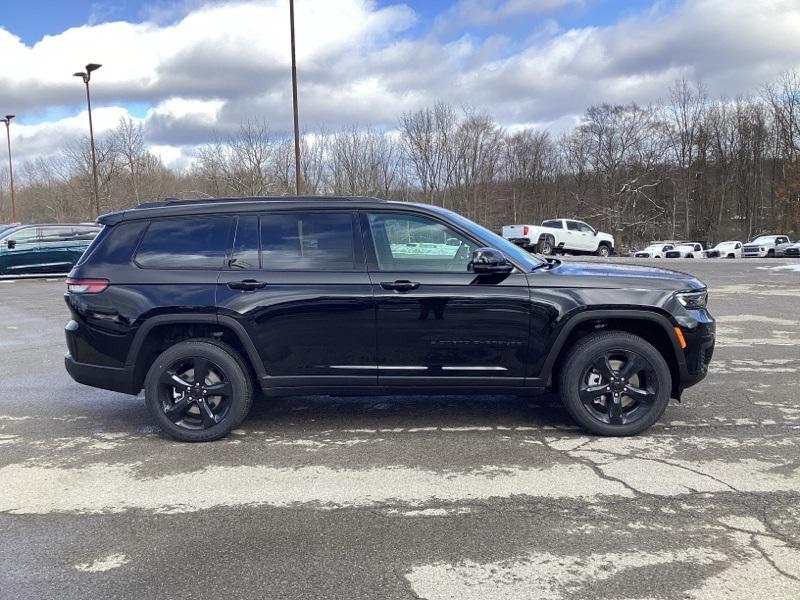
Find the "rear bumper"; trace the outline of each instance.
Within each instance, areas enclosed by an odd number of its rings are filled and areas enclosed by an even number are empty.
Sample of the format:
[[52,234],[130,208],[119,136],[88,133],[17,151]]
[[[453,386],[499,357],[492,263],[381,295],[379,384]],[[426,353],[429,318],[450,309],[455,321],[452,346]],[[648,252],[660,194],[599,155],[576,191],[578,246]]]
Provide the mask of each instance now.
[[75,358],[92,361],[97,355],[88,348],[79,335],[80,325],[72,319],[65,327],[65,334],[68,352],[65,356],[65,367],[70,376],[77,382],[86,385],[103,389],[130,394],[138,394],[139,390],[134,383],[134,371],[132,367],[122,366],[100,365],[89,362],[81,362]]
[[76,362],[70,354],[65,354],[65,367],[70,376],[77,382],[89,386],[123,393],[136,395],[139,391],[134,384],[133,370],[126,368],[120,368],[101,366]]

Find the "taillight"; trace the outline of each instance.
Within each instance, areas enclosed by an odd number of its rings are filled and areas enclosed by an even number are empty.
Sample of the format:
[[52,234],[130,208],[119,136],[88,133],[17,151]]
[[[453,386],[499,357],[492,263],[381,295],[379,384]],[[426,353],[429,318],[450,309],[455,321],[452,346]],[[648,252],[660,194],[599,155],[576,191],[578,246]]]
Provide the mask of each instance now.
[[109,282],[105,279],[86,279],[68,278],[66,282],[68,292],[78,294],[96,294],[105,290],[108,286]]
[[530,228],[526,225],[524,225],[523,228],[523,235],[528,235],[529,229]]

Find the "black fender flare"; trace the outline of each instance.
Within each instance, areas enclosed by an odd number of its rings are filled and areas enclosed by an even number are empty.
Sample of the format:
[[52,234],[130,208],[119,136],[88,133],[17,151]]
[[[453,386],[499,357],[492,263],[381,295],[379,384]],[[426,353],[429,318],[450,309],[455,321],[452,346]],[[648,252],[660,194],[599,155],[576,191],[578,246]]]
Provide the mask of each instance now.
[[538,378],[542,381],[549,382],[557,359],[561,354],[565,344],[570,335],[578,325],[587,321],[613,319],[645,320],[659,325],[664,331],[672,345],[673,353],[680,377],[683,377],[687,369],[684,355],[675,335],[674,329],[675,324],[664,314],[655,310],[641,309],[619,308],[621,309],[586,309],[566,318],[543,364]]
[[150,332],[159,325],[188,324],[218,325],[230,329],[238,339],[247,354],[247,358],[259,378],[266,375],[263,363],[257,350],[245,328],[232,317],[214,314],[190,314],[172,313],[159,315],[146,319],[138,329],[132,342],[126,358],[126,367],[135,368],[139,353]]

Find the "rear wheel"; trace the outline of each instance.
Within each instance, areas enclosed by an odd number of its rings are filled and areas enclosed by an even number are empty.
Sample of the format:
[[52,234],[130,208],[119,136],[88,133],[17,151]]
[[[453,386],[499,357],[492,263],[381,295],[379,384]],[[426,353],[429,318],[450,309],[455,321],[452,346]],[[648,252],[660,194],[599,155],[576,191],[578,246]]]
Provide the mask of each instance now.
[[157,357],[150,369],[145,380],[145,395],[147,407],[160,428],[171,437],[181,441],[197,442],[212,441],[224,437],[246,417],[252,402],[252,385],[246,366],[236,351],[225,344],[209,340],[188,340],[174,345]]
[[540,240],[537,246],[538,253],[548,256],[553,254],[554,250],[554,245],[552,240],[548,237],[544,238],[545,239]]
[[634,435],[650,427],[661,417],[669,401],[671,389],[671,374],[665,359],[657,349],[644,339],[629,333],[620,331],[610,331],[592,334],[578,341],[571,350],[560,371],[559,390],[563,405],[578,424],[591,433],[609,436]]

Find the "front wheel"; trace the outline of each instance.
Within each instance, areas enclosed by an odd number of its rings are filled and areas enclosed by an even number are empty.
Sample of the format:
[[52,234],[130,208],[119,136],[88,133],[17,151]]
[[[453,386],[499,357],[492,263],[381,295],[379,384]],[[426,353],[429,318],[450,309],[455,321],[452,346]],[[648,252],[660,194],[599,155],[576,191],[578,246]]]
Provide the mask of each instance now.
[[158,425],[166,433],[179,441],[198,442],[212,441],[224,437],[246,417],[252,402],[252,384],[246,367],[238,353],[228,345],[209,340],[188,340],[174,345],[160,354],[152,364],[145,380],[145,396],[147,407]]
[[647,429],[661,417],[669,401],[672,383],[670,370],[662,354],[647,341],[635,335],[621,331],[607,331],[592,334],[578,341],[569,353],[560,371],[559,384],[560,397],[567,411],[580,426],[591,433],[608,436],[625,436],[637,434]]
[[605,257],[603,258],[610,256],[610,248],[606,245],[600,245],[597,250],[595,254],[600,257]]

